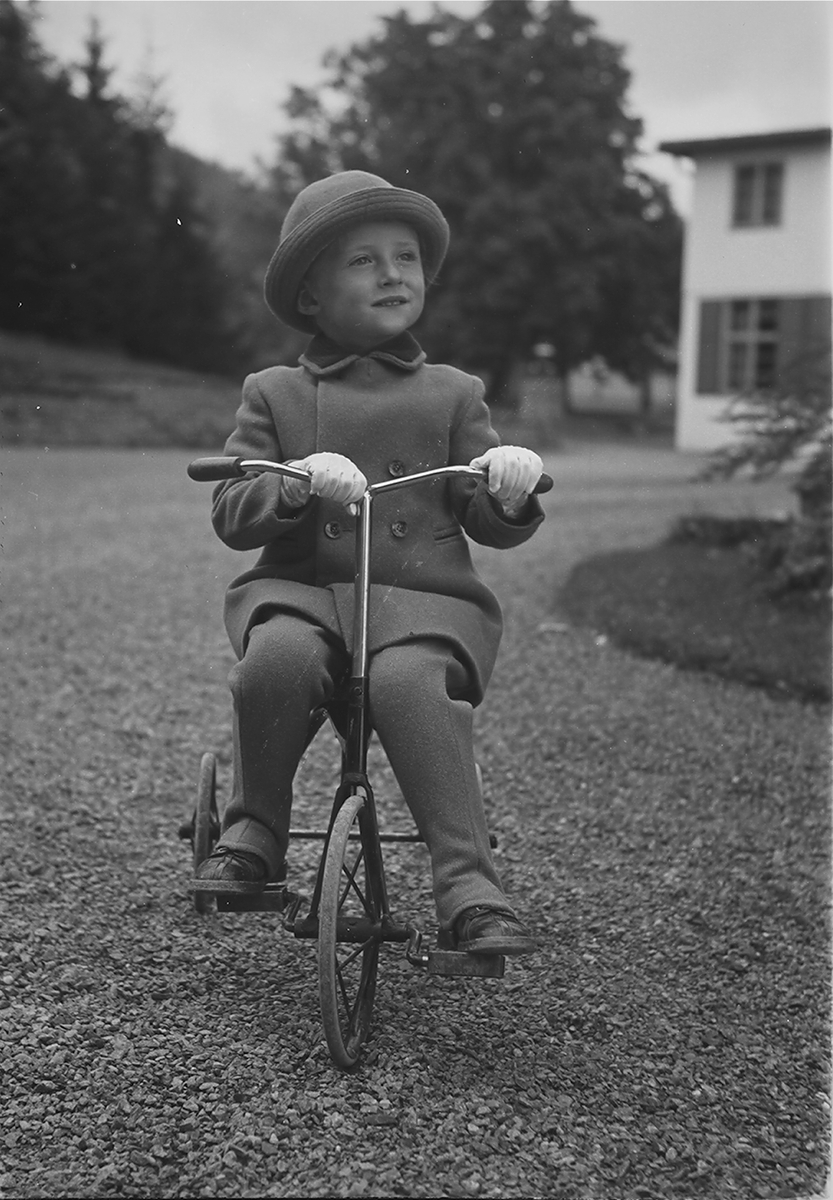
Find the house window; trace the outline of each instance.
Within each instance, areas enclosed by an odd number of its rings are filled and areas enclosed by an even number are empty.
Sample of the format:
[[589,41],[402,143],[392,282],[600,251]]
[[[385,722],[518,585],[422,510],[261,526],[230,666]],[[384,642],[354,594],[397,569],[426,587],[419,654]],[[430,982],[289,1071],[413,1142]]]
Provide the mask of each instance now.
[[734,181],[733,226],[738,227],[772,226],[780,224],[782,215],[783,176],[783,164],[779,162],[745,164],[736,166]]
[[798,370],[820,353],[830,356],[831,300],[829,295],[781,297],[746,297],[702,300],[700,306],[696,392],[703,396],[736,395],[793,385]]
[[778,356],[779,323],[779,302],[775,299],[739,299],[727,302],[724,307],[726,358],[722,368],[726,386],[720,390],[732,393],[767,390],[775,385]]

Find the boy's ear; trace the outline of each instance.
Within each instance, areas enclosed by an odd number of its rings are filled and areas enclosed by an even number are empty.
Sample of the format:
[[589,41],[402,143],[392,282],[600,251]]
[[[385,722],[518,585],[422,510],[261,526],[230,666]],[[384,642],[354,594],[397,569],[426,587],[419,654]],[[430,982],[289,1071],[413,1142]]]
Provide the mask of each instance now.
[[304,280],[299,291],[296,303],[297,310],[304,315],[313,316],[319,311],[320,305],[312,293],[307,282]]

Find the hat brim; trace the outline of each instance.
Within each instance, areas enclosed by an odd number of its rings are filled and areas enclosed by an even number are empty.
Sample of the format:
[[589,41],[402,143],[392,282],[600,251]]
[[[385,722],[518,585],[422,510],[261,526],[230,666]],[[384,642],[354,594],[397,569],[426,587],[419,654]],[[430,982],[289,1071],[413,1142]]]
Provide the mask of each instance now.
[[413,227],[420,241],[426,283],[431,283],[437,275],[448,248],[449,227],[438,206],[428,198],[418,193],[389,186],[357,190],[318,208],[280,243],[268,266],[264,282],[264,296],[269,309],[284,323],[303,332],[315,332],[315,321],[297,310],[297,297],[305,275],[319,254],[351,226],[364,221],[400,221]]

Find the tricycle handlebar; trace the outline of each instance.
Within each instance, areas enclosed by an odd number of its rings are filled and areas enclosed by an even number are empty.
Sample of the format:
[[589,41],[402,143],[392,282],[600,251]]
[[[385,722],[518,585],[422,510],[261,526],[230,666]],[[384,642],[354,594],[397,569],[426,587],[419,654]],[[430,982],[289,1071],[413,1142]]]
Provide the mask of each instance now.
[[309,475],[306,470],[288,465],[276,463],[269,460],[246,459],[241,456],[217,456],[196,459],[188,465],[187,472],[191,479],[200,482],[211,482],[245,477],[246,473],[261,471],[275,473],[298,479],[308,479]]
[[[207,482],[241,478],[251,472],[267,472],[302,479],[308,478],[308,473],[303,469],[269,460],[247,459],[240,456],[219,456],[196,459],[189,464],[187,471],[190,478],[199,482]],[[395,490],[424,480],[454,477],[486,479],[485,470],[464,465],[452,465],[446,467],[424,471],[370,485],[367,490],[371,496],[384,491]],[[553,486],[552,477],[543,473],[533,491],[537,494],[548,492]]]

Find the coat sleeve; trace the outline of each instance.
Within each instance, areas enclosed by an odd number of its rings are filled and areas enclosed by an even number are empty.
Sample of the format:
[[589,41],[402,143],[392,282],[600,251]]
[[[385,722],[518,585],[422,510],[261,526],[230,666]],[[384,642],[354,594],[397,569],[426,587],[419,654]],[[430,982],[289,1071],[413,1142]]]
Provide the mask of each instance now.
[[[485,483],[467,480],[452,483],[452,504],[456,515],[466,534],[475,542],[497,548],[510,548],[528,540],[545,518],[537,497],[531,496],[519,518],[508,519],[503,513],[502,507],[489,493]],[[467,464],[487,450],[500,444],[500,439],[492,426],[489,411],[484,398],[485,389],[481,380],[470,376],[472,385],[468,398],[461,407],[451,433],[450,464]]]
[[[219,483],[213,494],[212,523],[216,533],[224,543],[233,549],[244,551],[260,548],[269,543],[289,538],[296,545],[299,533],[312,515],[312,505],[308,504],[300,509],[290,509],[280,505],[280,476],[268,472]],[[225,445],[225,455],[282,462],[285,458],[271,411],[264,398],[256,375],[249,375],[244,382],[242,401],[237,413],[237,426]]]

